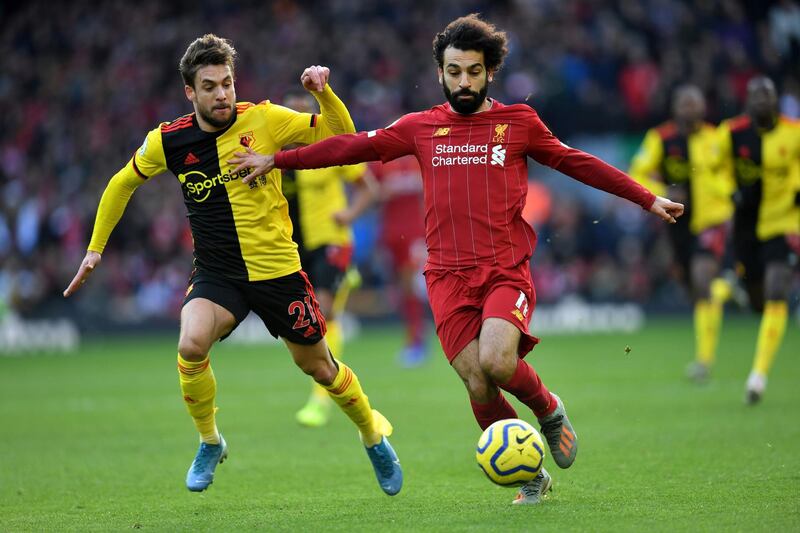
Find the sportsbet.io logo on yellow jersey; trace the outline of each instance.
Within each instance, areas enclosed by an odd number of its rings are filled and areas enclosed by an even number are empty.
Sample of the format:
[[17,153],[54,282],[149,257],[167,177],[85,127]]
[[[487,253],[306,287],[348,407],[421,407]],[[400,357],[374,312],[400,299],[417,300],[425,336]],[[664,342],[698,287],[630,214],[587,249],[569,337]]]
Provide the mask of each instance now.
[[228,172],[218,174],[211,179],[204,173],[200,171],[191,171],[184,173],[179,173],[177,177],[183,188],[187,191],[187,195],[193,200],[198,203],[202,203],[208,198],[215,187],[222,186],[226,183],[242,178],[248,175],[249,169],[242,169],[237,174],[232,174]]

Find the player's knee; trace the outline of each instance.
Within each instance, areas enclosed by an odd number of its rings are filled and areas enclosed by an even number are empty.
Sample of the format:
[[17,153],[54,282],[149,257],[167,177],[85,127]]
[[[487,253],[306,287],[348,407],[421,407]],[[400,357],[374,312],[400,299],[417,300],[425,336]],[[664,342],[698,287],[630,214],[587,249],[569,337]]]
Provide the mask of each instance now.
[[479,358],[481,369],[496,383],[505,383],[509,381],[513,375],[516,367],[514,354],[509,353],[505,353],[501,350],[481,350],[479,352]]
[[692,287],[695,299],[702,300],[709,300],[711,297],[711,280],[703,279],[695,279],[692,283]]
[[765,279],[764,295],[766,300],[787,300],[791,287],[791,283],[792,271],[790,266],[780,263],[771,263],[767,268]]
[[304,360],[296,361],[297,365],[304,373],[308,375],[318,383],[325,385],[330,385],[336,377],[337,370],[330,360],[312,359]]
[[717,270],[716,262],[712,257],[702,255],[699,257],[695,257],[692,262],[691,269],[691,284],[695,298],[700,299],[709,299],[711,295],[711,285]]
[[487,380],[485,376],[472,376],[469,378],[464,380],[470,398],[473,402],[484,404],[488,403],[493,399],[493,395],[496,394],[494,386]]
[[207,357],[208,353],[208,348],[201,343],[189,337],[179,339],[178,352],[184,360],[191,361],[201,361]]

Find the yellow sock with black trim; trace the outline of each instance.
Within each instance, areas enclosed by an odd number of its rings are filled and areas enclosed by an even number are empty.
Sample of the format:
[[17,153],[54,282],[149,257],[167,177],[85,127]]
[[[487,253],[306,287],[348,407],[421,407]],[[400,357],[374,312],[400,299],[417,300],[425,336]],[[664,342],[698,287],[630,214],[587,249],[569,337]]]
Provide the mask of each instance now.
[[[339,322],[331,319],[326,322],[326,332],[325,339],[328,347],[332,354],[339,360],[341,356],[343,345],[343,336]],[[311,401],[315,401],[319,403],[326,404],[331,400],[327,390],[316,382],[312,382],[312,388]]]
[[371,409],[367,395],[365,394],[355,373],[342,362],[337,361],[339,371],[332,384],[325,387],[332,399],[357,426],[361,435],[362,440],[366,446],[372,446],[379,443],[383,435],[388,436],[392,433],[392,427],[384,417]]
[[184,360],[178,353],[177,362],[180,385],[184,401],[189,413],[192,417],[203,442],[210,444],[219,444],[220,440],[215,421],[216,406],[215,408],[216,382],[210,363],[210,359],[207,355],[202,361],[197,362]]
[[767,376],[773,363],[775,356],[782,341],[786,327],[788,315],[788,306],[786,301],[780,300],[772,300],[765,303],[764,311],[762,316],[753,367],[753,371],[762,375]]
[[694,320],[695,324],[696,346],[696,360],[707,367],[711,367],[715,360],[718,344],[721,326],[723,311],[723,303],[713,298],[712,300],[698,300],[695,305]]

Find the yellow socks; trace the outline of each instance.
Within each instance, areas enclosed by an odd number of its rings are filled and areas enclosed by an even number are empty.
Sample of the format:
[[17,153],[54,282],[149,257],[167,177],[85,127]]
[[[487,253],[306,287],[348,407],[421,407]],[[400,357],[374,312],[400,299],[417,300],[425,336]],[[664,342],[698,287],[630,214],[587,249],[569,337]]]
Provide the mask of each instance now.
[[381,441],[382,436],[389,436],[392,431],[392,427],[386,419],[376,411],[371,410],[367,395],[363,391],[357,376],[351,369],[338,360],[339,371],[332,384],[325,387],[333,400],[356,425],[360,432],[363,443],[369,447],[376,445]]
[[710,300],[698,300],[695,305],[694,319],[695,325],[696,347],[696,360],[709,368],[714,363],[719,337],[723,311],[723,306],[722,302],[716,299]]
[[786,327],[788,312],[788,306],[786,301],[778,300],[766,301],[763,313],[760,327],[753,367],[753,372],[760,374],[766,377],[771,367],[778,349],[781,343]]
[[338,359],[342,356],[343,344],[343,337],[340,325],[337,320],[326,320],[326,331],[325,338],[327,345],[334,357]]
[[187,361],[178,354],[178,368],[180,384],[183,398],[189,412],[192,417],[203,442],[210,444],[219,444],[220,440],[215,421],[215,411],[216,381],[210,365],[210,361],[208,355],[204,360],[199,362]]
[[[338,321],[332,320],[326,321],[326,331],[325,340],[331,352],[337,359],[341,357],[343,342],[343,336]],[[328,391],[320,385],[312,381],[312,392],[309,401],[318,403],[322,405],[329,405],[329,399]]]
[[711,299],[721,304],[723,304],[731,298],[733,294],[733,289],[730,282],[726,279],[722,277],[719,277],[712,280],[710,287]]

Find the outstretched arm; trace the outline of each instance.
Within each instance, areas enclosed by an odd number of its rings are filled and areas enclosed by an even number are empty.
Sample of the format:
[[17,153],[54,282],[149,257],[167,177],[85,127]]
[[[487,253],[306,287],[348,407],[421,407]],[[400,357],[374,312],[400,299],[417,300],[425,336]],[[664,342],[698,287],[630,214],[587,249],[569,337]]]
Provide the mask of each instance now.
[[352,164],[377,160],[381,158],[370,142],[366,133],[359,133],[334,136],[308,146],[298,148],[273,154],[259,154],[248,147],[245,152],[235,152],[234,157],[227,162],[237,165],[231,173],[234,174],[245,168],[250,168],[250,173],[242,179],[243,183],[248,183],[258,176],[265,174],[274,168],[289,169],[310,169]]
[[576,149],[567,148],[561,160],[553,168],[588,185],[626,199],[637,204],[668,222],[675,223],[675,219],[683,214],[683,205],[655,195],[621,171],[591,155]]
[[100,262],[102,253],[111,233],[121,217],[133,193],[145,180],[135,172],[131,162],[111,178],[103,194],[99,205],[92,236],[86,255],[79,268],[77,273],[62,295],[67,298],[79,289]]
[[530,124],[527,154],[539,162],[593,187],[626,199],[653,213],[671,223],[675,223],[675,219],[683,214],[683,205],[655,195],[621,171],[591,155],[561,143],[544,124],[539,118],[535,111],[531,110],[533,114]]

